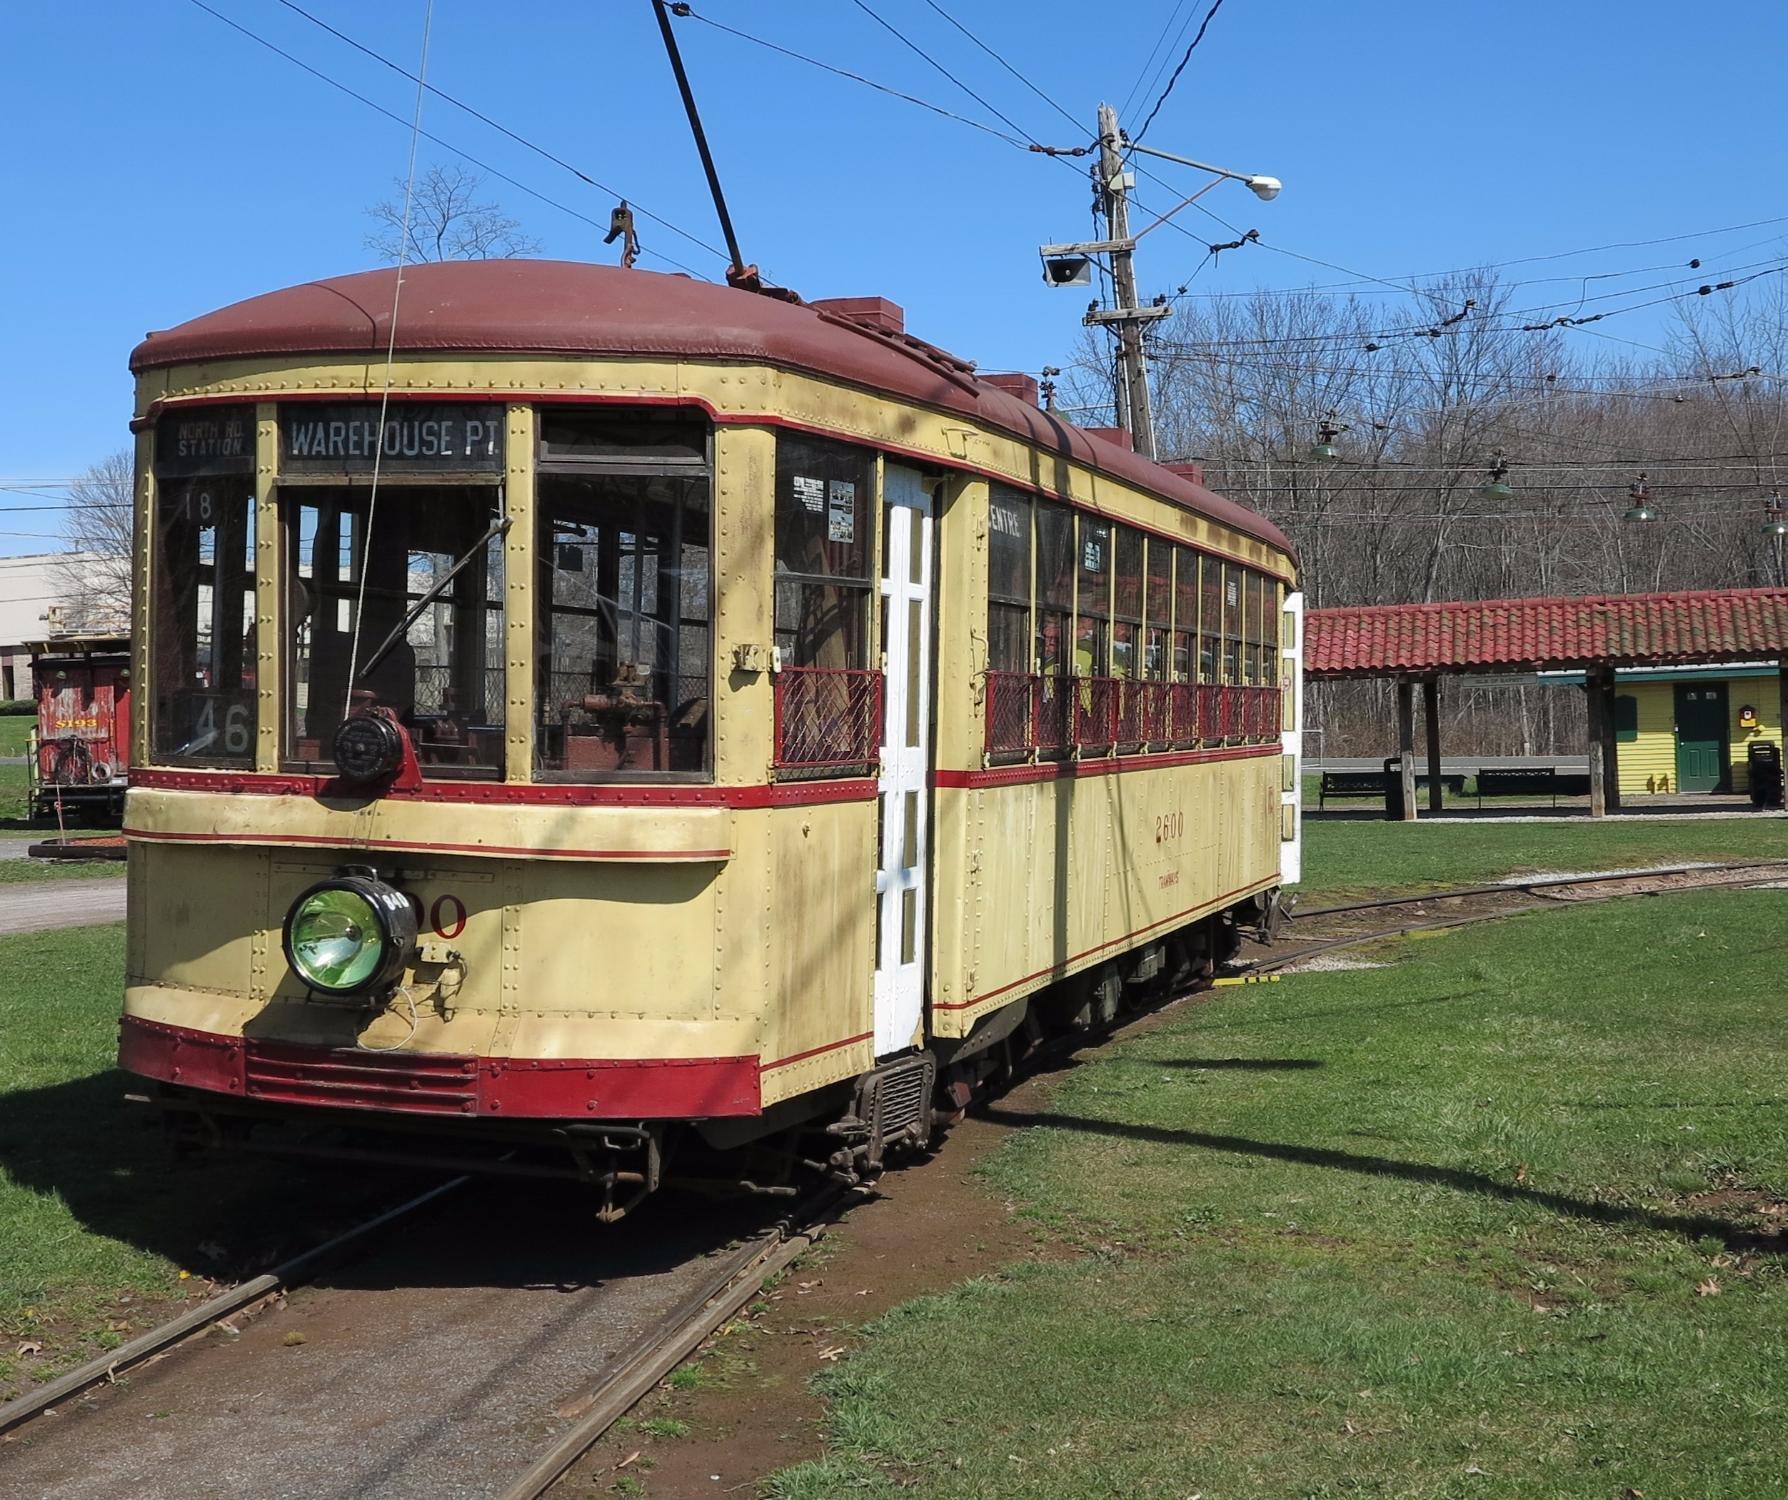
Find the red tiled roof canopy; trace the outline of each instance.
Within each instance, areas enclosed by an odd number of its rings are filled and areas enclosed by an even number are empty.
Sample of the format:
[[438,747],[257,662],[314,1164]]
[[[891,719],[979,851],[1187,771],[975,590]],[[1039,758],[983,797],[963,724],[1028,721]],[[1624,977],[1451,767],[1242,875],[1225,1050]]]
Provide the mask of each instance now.
[[[415,264],[405,268],[394,348],[400,353],[532,354],[728,360],[810,372],[986,423],[1057,455],[1127,482],[1290,555],[1291,543],[1272,521],[1184,476],[1074,426],[972,373],[971,367],[918,339],[893,334],[883,316],[880,337],[825,306],[793,302],[673,275],[576,262],[499,259]],[[318,280],[247,299],[147,336],[131,355],[131,371],[226,358],[332,354],[382,361],[391,345],[394,268]]]
[[1611,665],[1629,667],[1788,658],[1788,588],[1601,596],[1524,598],[1312,610],[1307,615],[1304,659],[1308,677],[1317,678],[1509,672]]

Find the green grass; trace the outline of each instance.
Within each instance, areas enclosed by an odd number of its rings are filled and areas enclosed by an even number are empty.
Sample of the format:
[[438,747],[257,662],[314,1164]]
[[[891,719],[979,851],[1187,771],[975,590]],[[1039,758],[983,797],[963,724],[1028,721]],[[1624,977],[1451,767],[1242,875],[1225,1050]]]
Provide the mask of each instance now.
[[1305,883],[1299,887],[1299,902],[1308,906],[1335,899],[1397,891],[1416,891],[1494,880],[1513,873],[1607,869],[1700,860],[1719,861],[1753,858],[1788,858],[1788,820],[1768,817],[1703,820],[1660,816],[1652,820],[1434,824],[1312,819],[1303,824]]
[[1025,1125],[983,1168],[994,1192],[1043,1224],[1070,1250],[899,1308],[872,1327],[862,1349],[820,1382],[829,1402],[830,1455],[775,1477],[769,1493],[788,1500],[917,1489],[931,1497],[1418,1496],[1776,1496],[1788,1489],[1788,1289],[1779,1239],[1788,1189],[1788,1085],[1782,1074],[1781,894],[1718,892],[1550,912],[1399,945],[1386,969],[1307,975],[1227,993],[1098,1053],[1059,1078],[1046,1105],[992,1110]]
[[[122,1098],[135,1084],[113,1069],[123,978],[123,928],[104,926],[0,938],[0,1399],[154,1325],[172,1299],[201,1294],[209,1277],[234,1278],[351,1223],[372,1195],[391,1196],[391,1177],[360,1172],[346,1190],[338,1175],[255,1159],[174,1164],[145,1111]],[[40,1353],[18,1353],[27,1344],[42,1344]]]
[[34,717],[0,715],[0,756],[16,756],[25,754],[27,739],[36,722]]
[[[0,840],[23,842],[55,835],[52,825],[31,822],[26,819],[26,768],[21,765],[0,765]],[[85,862],[64,862],[23,859],[0,859],[0,886],[47,880],[86,879],[122,875],[124,865],[109,861]],[[70,830],[72,834],[103,831],[77,827]],[[15,721],[0,717],[0,726]]]

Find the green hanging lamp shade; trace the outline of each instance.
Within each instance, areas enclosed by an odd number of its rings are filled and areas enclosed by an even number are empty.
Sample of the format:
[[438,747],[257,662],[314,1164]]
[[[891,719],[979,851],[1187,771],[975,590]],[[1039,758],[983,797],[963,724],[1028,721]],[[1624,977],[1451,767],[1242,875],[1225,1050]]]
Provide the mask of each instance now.
[[1642,471],[1636,482],[1629,487],[1630,504],[1623,516],[1624,521],[1639,523],[1648,523],[1657,520],[1657,512],[1651,503],[1651,497],[1647,482],[1647,475]]

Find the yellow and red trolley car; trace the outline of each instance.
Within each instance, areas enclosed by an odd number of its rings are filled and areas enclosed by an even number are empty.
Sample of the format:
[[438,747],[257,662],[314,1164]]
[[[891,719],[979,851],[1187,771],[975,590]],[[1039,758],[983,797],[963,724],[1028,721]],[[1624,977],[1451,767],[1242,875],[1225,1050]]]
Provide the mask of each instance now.
[[1215,961],[1296,873],[1298,643],[1294,556],[1270,522],[1041,409],[1025,377],[990,377],[904,332],[899,309],[879,298],[805,303],[640,271],[551,262],[488,261],[385,270],[282,289],[149,336],[137,349],[137,560],[128,976],[120,1057],[170,1115],[217,1139],[291,1138],[293,1121],[374,1127],[438,1160],[518,1162],[595,1180],[617,1214],[670,1170],[736,1150],[860,1176],[1049,1029],[1095,1023],[1159,975]]

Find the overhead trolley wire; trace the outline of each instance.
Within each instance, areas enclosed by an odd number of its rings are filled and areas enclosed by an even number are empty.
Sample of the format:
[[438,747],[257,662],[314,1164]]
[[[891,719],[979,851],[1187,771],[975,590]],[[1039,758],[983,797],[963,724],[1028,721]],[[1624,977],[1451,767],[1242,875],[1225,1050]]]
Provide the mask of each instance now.
[[1029,151],[1028,137],[1022,139],[914,95],[906,93],[850,70],[829,63],[713,19],[686,5],[676,5],[671,10],[680,18],[691,19],[736,38],[865,86],[992,136],[1018,149]]
[[855,5],[879,25],[1011,129],[1018,132],[1030,146],[1040,146],[1039,142],[1008,116],[993,105],[880,15],[863,0],[851,0]]
[[1150,70],[1156,58],[1163,50],[1168,35],[1190,0],[1178,0],[1171,6],[1167,18],[1147,54],[1120,107],[1120,114],[1127,114],[1133,101],[1141,89],[1146,78],[1151,81],[1161,70],[1156,66],[1152,75]]
[[474,118],[518,144],[571,173],[590,186],[606,194],[627,201],[635,213],[667,229],[708,252],[724,258],[724,252],[672,222],[643,207],[636,199],[599,181],[569,161],[434,85],[425,83],[403,66],[319,18],[291,0],[277,0],[280,4],[361,53],[427,90],[431,94]]
[[1083,123],[1075,118],[1061,103],[1038,86],[1030,77],[1014,66],[1002,55],[965,26],[954,16],[934,0],[924,0],[930,8],[966,37],[1039,98],[1056,110],[1075,130],[1084,128]]
[[1190,59],[1203,39],[1212,20],[1225,0],[1213,0],[1196,33],[1141,127],[1130,139],[1134,142],[1139,143],[1173,90]]
[[[204,0],[189,0],[194,6],[320,81],[345,94],[407,130],[411,122],[211,6]],[[426,139],[533,198],[601,231],[607,231],[608,225],[527,184],[438,135],[424,129],[421,134]],[[724,261],[726,254],[670,222],[639,208],[638,212]],[[683,263],[658,251],[642,251],[703,280],[710,279]],[[625,196],[586,177],[596,187],[619,198]],[[400,72],[407,71],[374,53],[378,60]],[[443,95],[444,100],[472,113],[469,107]]]

